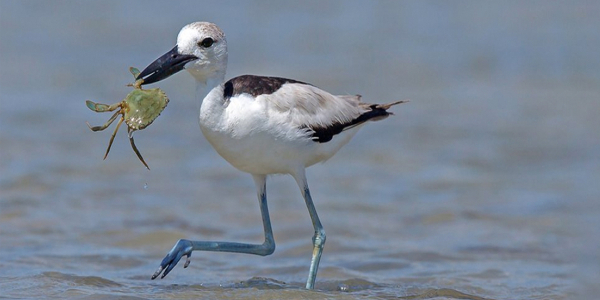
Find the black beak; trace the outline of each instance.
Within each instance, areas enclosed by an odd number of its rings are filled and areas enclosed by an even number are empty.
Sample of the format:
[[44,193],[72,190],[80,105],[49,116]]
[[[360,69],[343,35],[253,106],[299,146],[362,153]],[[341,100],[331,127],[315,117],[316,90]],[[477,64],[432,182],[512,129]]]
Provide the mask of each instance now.
[[198,59],[198,57],[191,55],[179,54],[177,44],[174,48],[157,59],[149,65],[140,73],[136,79],[144,79],[143,85],[160,81],[182,70],[186,63]]

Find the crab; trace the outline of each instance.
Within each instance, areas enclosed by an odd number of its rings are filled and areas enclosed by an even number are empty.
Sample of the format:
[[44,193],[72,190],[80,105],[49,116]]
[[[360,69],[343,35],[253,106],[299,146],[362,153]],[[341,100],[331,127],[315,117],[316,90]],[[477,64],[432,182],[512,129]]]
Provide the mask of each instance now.
[[[143,79],[138,79],[132,84],[127,84],[135,89],[125,97],[124,101],[110,105],[98,103],[86,100],[86,106],[90,109],[96,112],[109,112],[117,110],[106,123],[100,126],[92,126],[87,122],[88,127],[94,132],[103,130],[110,126],[121,114],[121,117],[110,139],[108,147],[105,154],[104,159],[108,156],[111,147],[116,134],[122,122],[125,121],[128,127],[128,134],[131,145],[136,154],[145,167],[149,170],[148,164],[145,161],[134,143],[133,134],[136,130],[141,130],[149,126],[160,114],[168,104],[169,100],[164,92],[160,88],[146,89],[142,89]],[[141,71],[136,68],[131,67],[130,70],[136,80]]]

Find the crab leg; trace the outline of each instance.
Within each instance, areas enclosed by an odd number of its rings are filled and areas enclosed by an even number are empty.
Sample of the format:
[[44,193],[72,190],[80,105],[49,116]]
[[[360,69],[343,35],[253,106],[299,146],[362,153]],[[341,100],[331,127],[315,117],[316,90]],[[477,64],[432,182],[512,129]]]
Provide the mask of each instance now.
[[[124,120],[124,119],[123,115],[117,124],[117,125],[112,135],[111,136],[108,147],[105,154],[104,159],[106,159],[108,155],[112,145],[113,141],[120,126]],[[118,113],[114,115],[116,116]]]
[[120,110],[119,112],[118,110],[106,123],[100,126],[94,126],[92,127],[87,121],[86,123],[91,130],[94,131],[101,131],[105,129],[112,124],[119,114],[121,114]]
[[100,112],[113,111],[121,106],[121,103],[117,103],[109,106],[109,105],[98,103],[88,100],[86,100],[86,106],[91,110],[92,110],[96,112]]
[[149,167],[143,158],[141,154],[134,143],[133,134],[135,130],[132,131],[130,127],[128,130],[130,142],[133,149],[136,154],[140,160],[149,171],[150,169]]

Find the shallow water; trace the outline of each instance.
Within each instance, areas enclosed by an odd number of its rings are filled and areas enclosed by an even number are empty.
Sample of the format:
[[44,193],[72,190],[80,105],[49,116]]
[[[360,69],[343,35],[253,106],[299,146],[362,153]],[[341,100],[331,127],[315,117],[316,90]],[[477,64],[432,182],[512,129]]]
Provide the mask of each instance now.
[[[103,298],[338,299],[592,299],[597,297],[600,278],[600,135],[600,62],[597,55],[600,5],[594,2],[549,3],[545,2],[319,2],[286,3],[274,2],[180,2],[170,7],[161,2],[81,2],[3,1],[0,5],[0,218],[0,298]],[[267,185],[277,251],[268,257],[220,253],[194,253],[188,270],[180,265],[163,280],[149,280],[163,256],[179,238],[261,242],[262,228],[252,179],[228,165],[211,148],[198,129],[193,80],[184,72],[158,84],[172,99],[165,111],[150,127],[136,134],[136,143],[152,170],[148,172],[134,155],[123,131],[118,135],[107,160],[101,160],[111,132],[92,133],[84,123],[101,124],[110,116],[87,111],[85,99],[113,104],[128,93],[129,66],[143,67],[173,46],[179,27],[197,19],[218,23],[228,35],[230,58],[229,77],[249,73],[291,77],[312,83],[336,93],[361,93],[365,101],[382,102],[408,98],[412,102],[394,108],[395,117],[367,126],[329,162],[308,169],[310,188],[328,236],[315,291],[303,291],[311,252],[312,226],[297,187],[289,176],[272,176]]]

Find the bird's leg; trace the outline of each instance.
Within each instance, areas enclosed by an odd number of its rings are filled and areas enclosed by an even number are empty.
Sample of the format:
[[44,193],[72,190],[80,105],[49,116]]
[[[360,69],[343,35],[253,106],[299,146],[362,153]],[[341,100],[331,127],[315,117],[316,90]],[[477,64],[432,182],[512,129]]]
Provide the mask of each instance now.
[[264,256],[272,254],[275,250],[275,246],[267,204],[266,191],[266,175],[253,175],[257,189],[259,204],[262,216],[265,240],[262,244],[251,244],[230,242],[208,241],[193,241],[180,239],[162,261],[157,271],[153,274],[152,279],[156,278],[162,273],[161,278],[164,278],[176,265],[183,256],[187,257],[184,268],[189,265],[191,253],[196,250],[205,251],[231,252],[238,253],[244,253]]
[[312,200],[307,182],[304,169],[301,169],[294,177],[302,193],[312,221],[315,232],[313,239],[313,251],[309,273],[306,285],[306,289],[313,289],[321,256],[326,239],[326,234],[318,216]]

